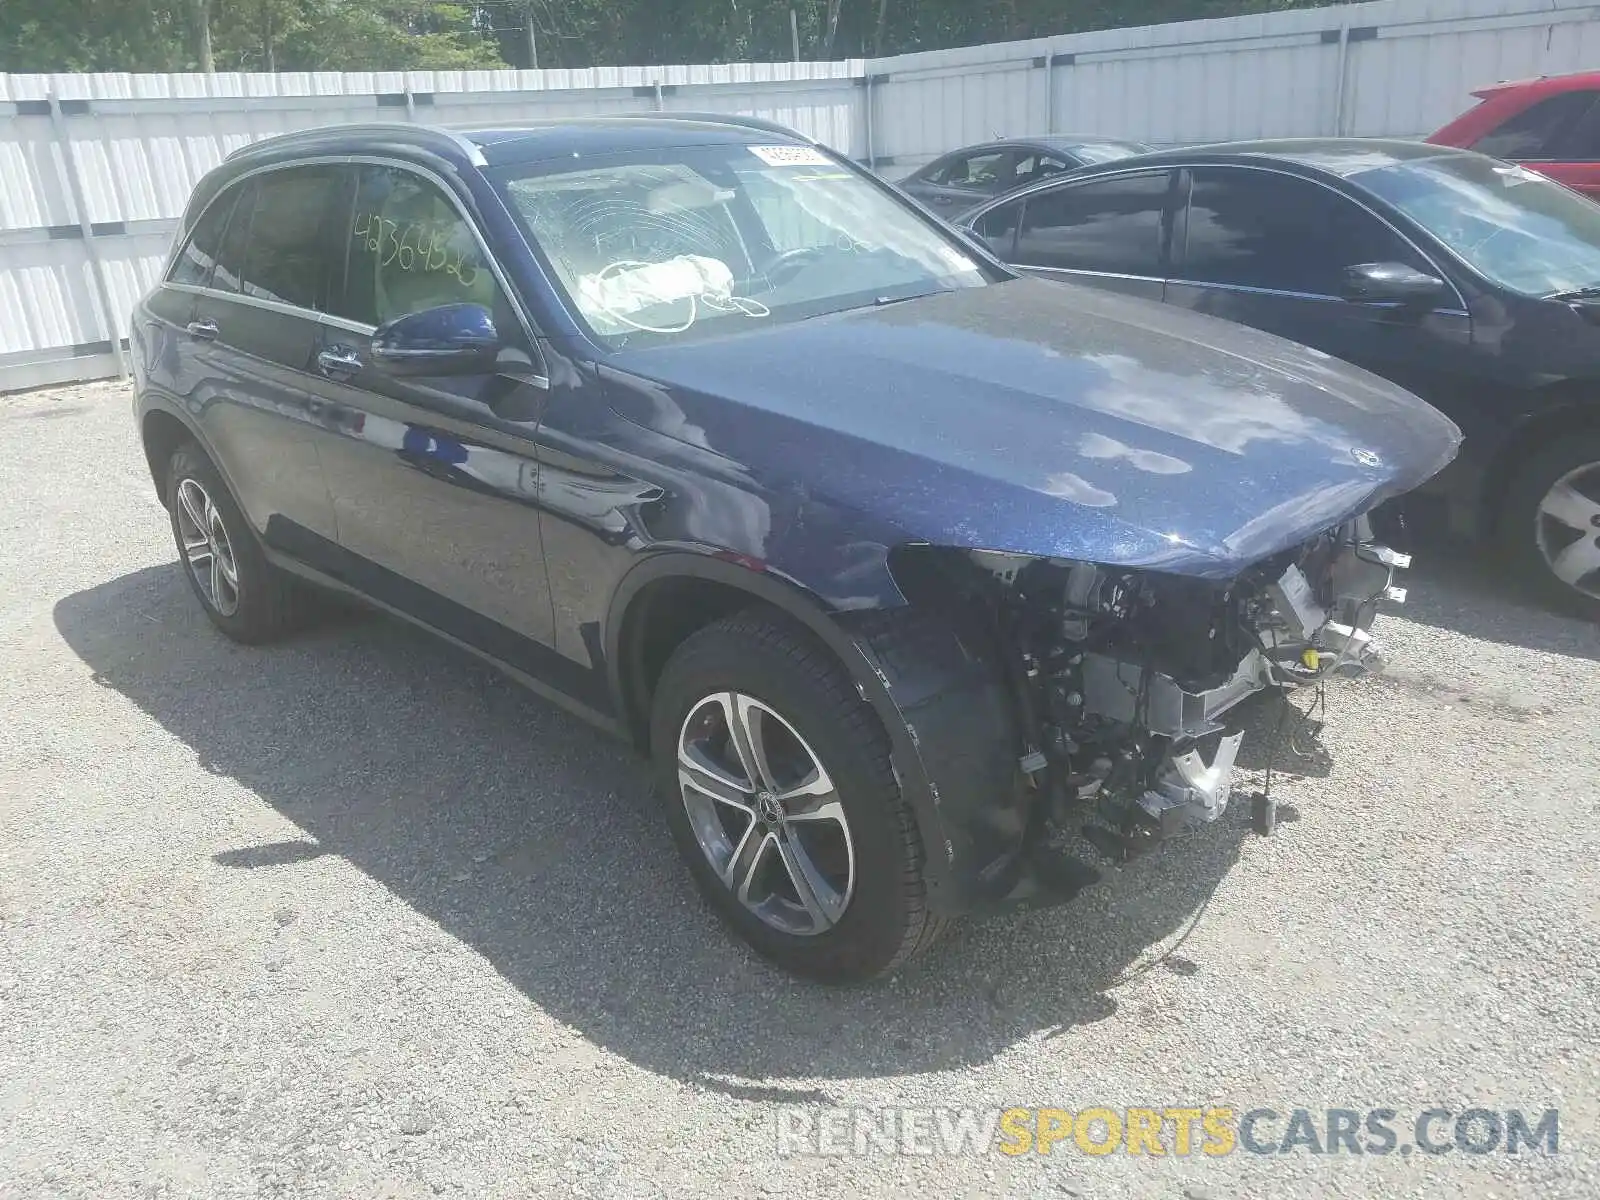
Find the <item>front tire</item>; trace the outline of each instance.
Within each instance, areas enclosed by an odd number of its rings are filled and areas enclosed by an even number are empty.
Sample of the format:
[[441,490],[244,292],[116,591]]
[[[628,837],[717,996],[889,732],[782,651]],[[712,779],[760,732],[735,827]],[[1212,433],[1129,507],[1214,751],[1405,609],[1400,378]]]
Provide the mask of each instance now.
[[1499,530],[1503,550],[1535,584],[1551,604],[1573,614],[1600,621],[1600,432],[1571,435],[1538,451],[1519,468],[1508,490]]
[[686,639],[669,660],[656,687],[652,709],[652,749],[658,788],[675,841],[703,894],[724,920],[756,951],[794,973],[830,982],[860,981],[887,973],[935,941],[943,923],[928,911],[923,873],[924,854],[914,817],[895,780],[887,738],[840,663],[808,633],[776,616],[753,609],[715,622]]
[[252,531],[214,464],[195,443],[186,443],[176,450],[169,461],[166,496],[173,536],[179,555],[179,566],[212,623],[232,640],[253,645],[275,640],[300,625],[305,610],[303,592],[296,580],[267,561]]

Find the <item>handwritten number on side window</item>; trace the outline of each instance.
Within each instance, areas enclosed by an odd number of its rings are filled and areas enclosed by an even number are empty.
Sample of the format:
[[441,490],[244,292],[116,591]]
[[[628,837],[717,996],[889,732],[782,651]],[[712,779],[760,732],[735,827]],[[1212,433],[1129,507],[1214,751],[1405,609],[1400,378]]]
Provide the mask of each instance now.
[[449,242],[454,231],[448,227],[430,231],[425,223],[411,222],[403,225],[373,213],[361,212],[356,214],[352,232],[353,239],[378,258],[378,265],[383,269],[397,264],[400,270],[428,273],[443,272],[454,278],[463,288],[470,289],[478,282],[480,268],[475,255],[464,249],[452,257]]

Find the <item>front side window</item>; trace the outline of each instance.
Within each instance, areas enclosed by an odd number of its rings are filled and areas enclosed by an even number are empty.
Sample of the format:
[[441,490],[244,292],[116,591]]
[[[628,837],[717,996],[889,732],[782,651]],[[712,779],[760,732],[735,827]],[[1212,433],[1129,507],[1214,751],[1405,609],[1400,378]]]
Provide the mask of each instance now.
[[973,190],[998,192],[1012,186],[1016,173],[1016,154],[1011,151],[991,151],[971,155],[955,160],[936,182],[953,187]]
[[1040,153],[1029,153],[1016,163],[1014,174],[1017,186],[1028,183],[1037,182],[1054,175],[1063,173],[1073,168],[1066,160],[1056,155]]
[[1351,180],[1399,209],[1489,280],[1525,295],[1546,296],[1600,285],[1600,206],[1528,169],[1458,152],[1361,173]]
[[1483,154],[1510,160],[1541,160],[1561,157],[1559,145],[1569,129],[1582,119],[1595,104],[1597,93],[1589,91],[1573,91],[1545,98],[1516,114],[1476,142],[1472,148]]
[[1057,269],[1157,277],[1161,276],[1163,218],[1170,189],[1170,172],[1162,171],[1121,176],[1057,189],[1026,200],[1014,261],[1024,265]]
[[[275,170],[257,177],[244,243],[238,290],[244,295],[320,312],[325,308],[329,275],[329,254],[325,235],[342,206],[342,175],[338,167],[318,165]],[[243,232],[240,220],[244,213],[242,204],[235,214],[227,241],[236,244],[235,230]]]
[[231,214],[239,197],[240,188],[234,187],[219,196],[215,197],[199,218],[191,235],[175,259],[168,277],[169,282],[205,288],[210,285],[217,258]]
[[343,233],[344,286],[336,304],[337,315],[375,327],[425,309],[453,303],[474,303],[490,309],[500,326],[507,318],[499,287],[471,227],[453,202],[433,182],[400,167],[369,165],[361,167],[353,207],[347,211]]
[[572,162],[541,163],[503,169],[494,180],[577,316],[601,342],[618,349],[624,344],[706,336],[991,282],[954,234],[918,214],[892,194],[812,146],[717,145],[674,148]]
[[1073,156],[1082,164],[1099,164],[1115,161],[1138,154],[1148,153],[1151,148],[1141,143],[1133,142],[1085,142],[1072,146]]
[[1361,263],[1398,262],[1431,272],[1432,268],[1383,222],[1351,200],[1318,183],[1270,171],[1222,168],[1199,168],[1194,171],[1184,251],[1173,275],[1184,280],[1329,297],[1343,295],[1345,268]]

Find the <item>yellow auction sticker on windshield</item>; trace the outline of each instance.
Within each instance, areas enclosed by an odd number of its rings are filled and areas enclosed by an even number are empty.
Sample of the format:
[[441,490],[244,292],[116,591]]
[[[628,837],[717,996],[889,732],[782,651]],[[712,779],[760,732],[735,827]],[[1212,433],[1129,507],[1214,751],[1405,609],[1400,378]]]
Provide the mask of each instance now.
[[813,147],[790,145],[752,145],[747,148],[763,162],[770,166],[780,167],[799,166],[828,166],[833,165],[829,158]]

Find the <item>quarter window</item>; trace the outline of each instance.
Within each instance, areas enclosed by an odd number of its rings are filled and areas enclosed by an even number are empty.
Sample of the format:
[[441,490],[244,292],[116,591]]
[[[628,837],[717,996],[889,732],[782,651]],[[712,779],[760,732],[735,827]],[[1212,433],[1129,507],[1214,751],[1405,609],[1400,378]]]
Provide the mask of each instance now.
[[1433,268],[1383,222],[1350,200],[1319,184],[1267,170],[1195,169],[1183,260],[1174,274],[1184,280],[1328,296],[1342,295],[1345,268],[1359,263],[1400,262],[1432,272]]
[[1479,139],[1472,148],[1484,154],[1510,160],[1532,160],[1555,159],[1563,157],[1560,144],[1567,134],[1594,106],[1597,93],[1590,91],[1576,91],[1563,93],[1543,99],[1511,117],[1490,133]]
[[482,258],[477,238],[457,208],[432,182],[399,167],[362,166],[354,204],[345,233],[345,285],[336,308],[340,316],[374,326],[436,306],[462,302],[482,305],[494,312],[497,324],[508,330],[510,317],[492,273]]
[[1003,204],[987,213],[974,224],[974,231],[1001,260],[1011,261],[1013,257],[1015,237],[1022,208],[1022,203],[1013,201]]
[[1170,189],[1169,171],[1127,175],[1075,186],[1065,186],[1027,200],[1014,260],[1023,265],[1060,269],[1157,277],[1161,276],[1163,217]]
[[[324,233],[341,204],[341,172],[334,166],[307,166],[272,171],[258,178],[244,248],[239,289],[244,295],[317,311],[325,309],[329,261]],[[231,227],[228,242],[235,241]]]
[[228,221],[238,199],[239,189],[233,188],[223,195],[214,199],[201,216],[192,233],[175,260],[168,279],[173,283],[202,287],[210,286],[217,255],[224,237]]

